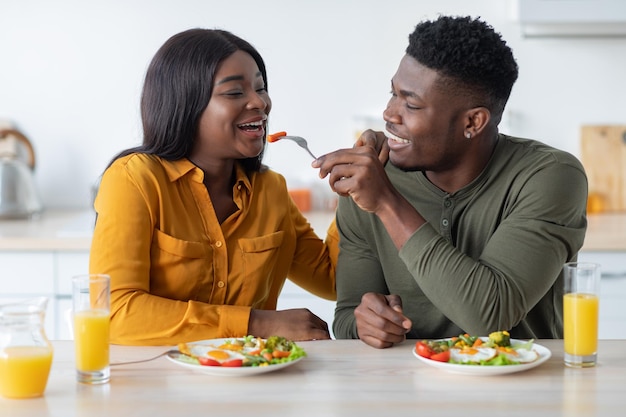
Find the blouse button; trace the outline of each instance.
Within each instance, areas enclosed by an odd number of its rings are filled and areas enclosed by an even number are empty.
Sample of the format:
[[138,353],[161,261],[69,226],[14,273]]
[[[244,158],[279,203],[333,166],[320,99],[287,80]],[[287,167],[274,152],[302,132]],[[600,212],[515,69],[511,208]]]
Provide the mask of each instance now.
[[226,284],[222,281],[219,281],[217,284],[217,285],[219,288],[223,288],[225,285]]
[[222,244],[224,244],[220,241],[216,241],[215,244],[216,247],[218,248],[222,247]]
[[444,205],[447,208],[449,208],[451,205],[452,204],[450,200],[445,200]]
[[448,227],[449,222],[448,219],[444,219],[442,220],[442,224],[444,227]]

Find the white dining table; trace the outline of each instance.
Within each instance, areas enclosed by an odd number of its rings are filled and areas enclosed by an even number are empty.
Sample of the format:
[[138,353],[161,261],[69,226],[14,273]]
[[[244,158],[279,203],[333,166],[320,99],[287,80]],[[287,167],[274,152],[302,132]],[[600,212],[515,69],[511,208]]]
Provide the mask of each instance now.
[[[131,416],[239,416],[251,417],[272,416],[316,417],[337,416],[465,416],[620,416],[626,409],[626,340],[600,340],[598,366],[576,370],[563,365],[563,340],[540,340],[536,342],[550,350],[551,358],[537,367],[522,372],[503,375],[483,376],[453,374],[430,366],[415,358],[412,351],[416,340],[411,340],[387,349],[375,349],[358,340],[299,341],[308,356],[297,363],[274,372],[240,377],[214,376],[185,368],[163,357],[150,362],[112,366],[110,384],[90,386],[76,382],[74,366],[74,350],[72,341],[53,341],[54,355],[53,364],[44,396],[33,399],[8,399],[0,397],[0,416],[14,417]],[[124,362],[148,358],[164,351],[169,347],[134,347],[112,345],[110,362]]]

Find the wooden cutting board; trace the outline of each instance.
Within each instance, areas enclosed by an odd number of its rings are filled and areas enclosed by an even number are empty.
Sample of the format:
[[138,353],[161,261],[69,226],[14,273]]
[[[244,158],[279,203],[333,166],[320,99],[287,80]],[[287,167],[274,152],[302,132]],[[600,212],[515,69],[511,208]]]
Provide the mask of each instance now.
[[581,128],[581,160],[588,176],[589,186],[589,194],[601,199],[603,211],[614,212],[626,211],[626,125],[586,125]]

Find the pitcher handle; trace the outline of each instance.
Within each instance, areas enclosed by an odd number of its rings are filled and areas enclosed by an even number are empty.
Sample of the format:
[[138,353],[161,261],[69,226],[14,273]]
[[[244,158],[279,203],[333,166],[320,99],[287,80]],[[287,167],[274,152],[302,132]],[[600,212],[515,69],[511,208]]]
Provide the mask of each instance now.
[[28,160],[27,164],[33,171],[35,167],[35,155],[33,147],[30,141],[22,133],[17,130],[13,129],[0,129],[0,139],[4,139],[10,135],[12,135],[25,145],[28,153]]

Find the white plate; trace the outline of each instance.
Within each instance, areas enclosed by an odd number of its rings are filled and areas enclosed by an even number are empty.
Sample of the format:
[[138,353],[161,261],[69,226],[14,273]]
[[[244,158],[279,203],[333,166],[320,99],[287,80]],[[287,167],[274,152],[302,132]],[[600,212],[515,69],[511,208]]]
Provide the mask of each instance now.
[[[167,358],[174,363],[185,368],[211,375],[218,376],[247,376],[276,371],[292,365],[300,361],[303,357],[294,360],[289,362],[282,363],[265,366],[230,367],[210,366],[206,366],[198,364],[190,363],[180,359],[181,353],[168,353]],[[197,356],[205,356],[206,352],[209,348],[216,348],[227,341],[237,339],[235,338],[223,338],[221,339],[211,339],[188,343],[187,344],[193,354]],[[237,357],[237,353],[233,353],[233,357]]]
[[[551,356],[550,350],[543,346],[533,343],[533,348],[539,355],[538,359],[532,362],[523,364],[515,365],[487,366],[464,364],[455,364],[431,360],[418,355],[414,347],[412,351],[415,357],[421,361],[431,366],[453,373],[470,375],[485,376],[507,374],[519,372],[531,369],[536,367],[548,360]],[[510,343],[514,346],[520,344],[526,343],[526,341],[512,339]]]

